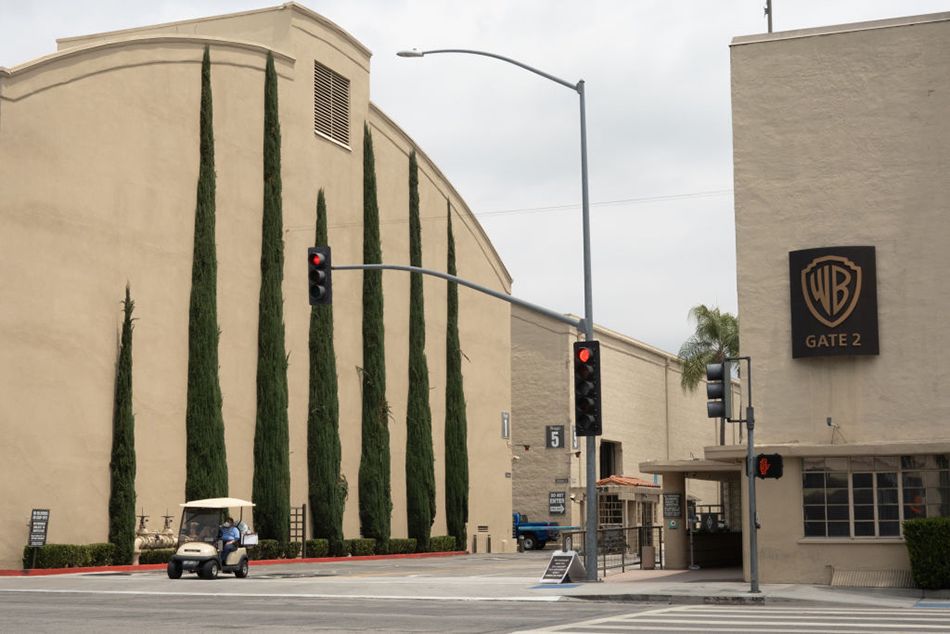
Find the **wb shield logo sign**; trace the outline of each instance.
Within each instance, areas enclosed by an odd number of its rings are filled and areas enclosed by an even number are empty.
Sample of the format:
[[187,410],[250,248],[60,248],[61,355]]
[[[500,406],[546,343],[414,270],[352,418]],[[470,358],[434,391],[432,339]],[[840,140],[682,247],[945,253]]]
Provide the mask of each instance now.
[[792,321],[793,357],[878,354],[875,247],[829,247],[789,252]]
[[802,291],[808,308],[814,318],[829,328],[835,328],[849,317],[857,304],[861,292],[862,276],[862,268],[844,257],[834,255],[817,257],[801,272]]

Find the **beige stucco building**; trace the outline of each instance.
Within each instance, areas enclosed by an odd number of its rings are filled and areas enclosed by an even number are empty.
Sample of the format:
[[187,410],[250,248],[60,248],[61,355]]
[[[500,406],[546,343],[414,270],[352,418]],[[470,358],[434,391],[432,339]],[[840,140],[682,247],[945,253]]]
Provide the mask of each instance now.
[[[768,582],[905,584],[910,566],[900,522],[915,517],[950,516],[950,398],[945,389],[950,381],[950,336],[942,321],[950,309],[950,253],[945,246],[950,227],[947,203],[950,198],[950,73],[950,13],[735,38],[731,46],[738,285],[742,353],[752,358],[757,453],[780,453],[784,458],[784,477],[757,481],[760,581]],[[707,448],[705,456],[713,461],[739,463],[746,447]]]
[[[678,357],[608,329],[595,326],[594,335],[601,347],[603,434],[597,438],[597,479],[604,482],[598,489],[598,520],[600,525],[644,525],[661,524],[659,479],[640,471],[640,462],[666,460],[676,457],[702,459],[704,447],[718,443],[718,423],[705,417],[705,389],[703,383],[692,393],[681,388],[681,363]],[[556,521],[563,525],[584,526],[586,485],[586,439],[573,437],[574,407],[572,344],[584,338],[576,328],[533,310],[518,306],[512,308],[512,407],[511,426],[513,510],[527,515],[531,520]],[[688,481],[687,496],[699,505],[720,505],[719,483],[696,478]],[[737,429],[728,427],[727,443],[737,442]],[[626,480],[618,478],[606,482],[612,476],[627,476]]]
[[[361,263],[363,124],[368,124],[374,139],[384,262],[409,264],[408,155],[415,143],[369,100],[370,51],[338,26],[301,5],[290,3],[269,9],[60,40],[58,52],[0,72],[0,294],[4,299],[0,320],[0,379],[6,396],[0,406],[0,481],[0,569],[18,566],[32,508],[50,508],[50,543],[92,543],[106,540],[113,391],[122,296],[128,280],[135,304],[133,380],[137,461],[137,506],[156,522],[163,513],[175,514],[184,494],[185,412],[189,298],[198,158],[200,71],[203,48],[211,47],[217,180],[218,311],[220,327],[220,370],[231,495],[251,495],[262,202],[263,71],[268,50],[273,52],[279,77],[285,261],[284,312],[289,369],[291,505],[306,502],[308,334],[305,251],[313,243],[317,189],[326,189],[334,264]],[[469,431],[470,534],[494,535],[493,550],[510,549],[510,451],[497,430],[501,412],[510,410],[510,308],[506,303],[461,288],[460,325]],[[511,278],[467,205],[433,163],[419,149],[423,266],[446,270],[446,207],[452,208],[459,276],[508,293]],[[344,527],[347,538],[358,536],[357,477],[360,457],[361,273],[336,272],[333,289],[343,471],[350,484]],[[406,535],[405,468],[409,276],[400,272],[384,273],[386,346],[392,458],[393,536]],[[438,510],[432,534],[443,534],[446,283],[427,277],[425,295]],[[327,102],[319,89],[329,81],[344,89]],[[315,115],[332,110],[332,126]]]

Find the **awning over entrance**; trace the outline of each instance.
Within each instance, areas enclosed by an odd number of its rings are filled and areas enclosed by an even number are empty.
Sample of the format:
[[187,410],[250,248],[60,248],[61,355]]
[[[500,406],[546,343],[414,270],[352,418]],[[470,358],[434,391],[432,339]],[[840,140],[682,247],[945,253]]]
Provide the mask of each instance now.
[[720,481],[731,480],[741,475],[743,465],[739,462],[729,462],[717,460],[701,459],[692,459],[690,460],[655,461],[639,463],[639,470],[643,473],[657,474],[662,475],[668,473],[682,473],[686,478],[693,479]]

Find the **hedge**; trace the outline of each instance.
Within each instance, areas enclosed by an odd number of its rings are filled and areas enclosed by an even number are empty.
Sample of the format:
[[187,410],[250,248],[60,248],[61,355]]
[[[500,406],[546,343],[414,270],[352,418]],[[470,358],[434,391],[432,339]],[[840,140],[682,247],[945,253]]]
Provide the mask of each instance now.
[[[23,569],[33,568],[35,550],[35,569],[109,566],[115,564],[115,545],[108,543],[96,543],[87,545],[49,544],[38,548],[24,547],[23,556]],[[376,540],[367,538],[344,540],[340,544],[340,552],[334,554],[327,539],[311,539],[306,541],[306,554],[309,559],[330,556],[355,556],[405,554],[417,552],[417,539],[393,538],[377,547]],[[300,556],[302,542],[290,542],[282,548],[278,541],[264,539],[256,546],[247,548],[250,560],[293,559]],[[950,518],[938,518],[942,525],[934,538],[938,540],[939,548],[929,546],[925,549],[927,556],[941,551],[943,558],[943,579],[950,580],[950,564],[947,557],[950,552]],[[167,563],[176,550],[170,549],[148,549],[141,552],[139,564]],[[457,550],[454,536],[436,536],[431,538],[429,552],[450,552]],[[915,526],[908,527],[909,523],[930,522],[935,520],[913,520],[904,524],[909,549],[913,548],[910,535],[914,533]],[[944,581],[942,586],[927,586],[917,578],[917,563],[915,567],[915,581],[922,587],[950,587],[950,581]],[[911,550],[912,563],[916,560]]]
[[[257,546],[248,547],[248,559],[255,560],[290,559],[297,558],[300,554],[301,546],[301,542],[297,541],[291,542],[281,545],[278,540],[270,539],[261,539]],[[310,539],[308,542],[308,557],[310,549]]]
[[306,549],[305,554],[307,558],[318,558],[327,557],[329,553],[329,541],[326,539],[318,538],[306,540]]
[[407,554],[416,552],[417,548],[417,539],[413,538],[403,539],[405,538],[392,538],[384,545],[379,545],[376,549],[376,554],[382,555],[397,554]]
[[351,555],[356,556],[365,556],[375,554],[375,550],[376,540],[372,538],[355,538],[357,539],[344,540],[347,552]]
[[435,536],[430,539],[430,552],[453,552],[458,550],[455,537],[451,535],[444,536]]
[[108,543],[98,543],[86,545],[58,544],[49,544],[36,548],[25,546],[23,553],[23,569],[34,568],[34,554],[35,556],[35,569],[104,566],[113,565],[115,550],[115,545]]
[[143,550],[140,555],[139,564],[160,564],[167,563],[175,553],[177,549],[171,548],[166,549],[155,549]]
[[922,589],[943,589],[950,588],[950,517],[909,519],[903,523],[905,541],[909,554],[913,580]]

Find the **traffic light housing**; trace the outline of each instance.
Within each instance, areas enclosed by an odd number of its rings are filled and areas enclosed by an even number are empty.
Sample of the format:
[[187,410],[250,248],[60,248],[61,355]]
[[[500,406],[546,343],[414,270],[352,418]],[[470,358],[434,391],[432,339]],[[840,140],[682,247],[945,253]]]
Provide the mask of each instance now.
[[602,434],[601,397],[600,368],[600,346],[598,341],[585,341],[573,343],[573,358],[575,395],[575,427],[577,436],[598,436]]
[[755,471],[755,476],[763,479],[770,478],[780,478],[783,474],[783,457],[779,454],[760,454],[756,456]]
[[317,246],[308,248],[308,268],[309,300],[310,306],[331,304],[332,299],[331,272],[331,251],[329,246]]
[[707,414],[709,418],[731,418],[733,413],[731,384],[732,368],[732,362],[728,361],[706,364],[706,377],[707,381],[706,388],[708,401],[707,406]]

